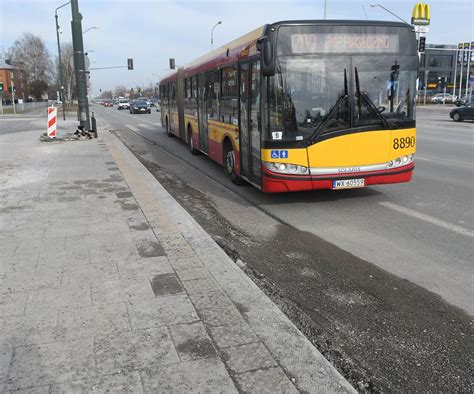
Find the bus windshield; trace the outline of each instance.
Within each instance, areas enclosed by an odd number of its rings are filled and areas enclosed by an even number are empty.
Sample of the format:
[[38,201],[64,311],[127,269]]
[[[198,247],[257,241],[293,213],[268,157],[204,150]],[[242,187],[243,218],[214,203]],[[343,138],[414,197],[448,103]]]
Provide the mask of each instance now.
[[408,56],[379,55],[353,56],[313,56],[287,56],[278,58],[278,66],[276,75],[270,78],[269,91],[269,99],[270,139],[293,140],[303,140],[313,137],[315,133],[319,135],[354,127],[375,126],[382,128],[398,128],[408,121],[414,121],[415,82],[416,78],[416,58]]

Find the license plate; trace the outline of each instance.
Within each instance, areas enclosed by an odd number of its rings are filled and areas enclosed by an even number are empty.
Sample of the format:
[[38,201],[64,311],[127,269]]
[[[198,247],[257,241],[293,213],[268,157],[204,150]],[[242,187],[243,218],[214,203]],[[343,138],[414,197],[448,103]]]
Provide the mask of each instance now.
[[358,188],[365,187],[365,179],[363,178],[361,179],[356,179],[338,180],[334,180],[332,184],[334,190],[335,189],[343,189]]

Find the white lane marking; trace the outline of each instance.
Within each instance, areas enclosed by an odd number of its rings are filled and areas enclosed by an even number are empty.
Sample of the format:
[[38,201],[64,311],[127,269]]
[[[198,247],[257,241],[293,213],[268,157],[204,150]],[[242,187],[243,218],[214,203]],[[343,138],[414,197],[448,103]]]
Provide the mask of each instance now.
[[153,130],[156,128],[150,125],[146,124],[143,124],[141,123],[137,125],[140,127],[142,127],[149,130]]
[[474,238],[474,231],[465,228],[445,221],[422,213],[390,202],[379,202],[379,204],[385,207],[399,212],[415,218],[435,225],[462,235]]
[[137,128],[131,125],[127,125],[129,124],[125,125],[126,127],[135,132],[139,132],[140,130]]
[[474,165],[473,163],[464,162],[456,161],[441,159],[435,159],[418,156],[415,155],[415,163],[417,159],[418,160],[422,160],[436,162],[440,164],[445,163],[446,163],[463,166],[473,167]]

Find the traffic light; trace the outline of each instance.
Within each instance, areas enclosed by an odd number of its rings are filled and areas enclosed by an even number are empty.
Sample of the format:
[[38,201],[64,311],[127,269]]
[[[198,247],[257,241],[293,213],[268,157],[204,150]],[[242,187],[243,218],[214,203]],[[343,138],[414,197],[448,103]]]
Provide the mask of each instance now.
[[127,60],[128,70],[132,70],[134,69],[133,64],[133,60],[132,58],[128,58]]
[[3,83],[0,83],[0,92],[3,92],[4,88],[4,87]]
[[418,49],[420,53],[423,52],[425,52],[425,47],[426,37],[423,37],[423,36],[419,38],[419,47]]
[[175,60],[174,58],[170,58],[169,61],[169,65],[170,69],[175,69]]
[[16,92],[16,88],[14,87],[9,87],[8,90],[10,93],[15,93]]

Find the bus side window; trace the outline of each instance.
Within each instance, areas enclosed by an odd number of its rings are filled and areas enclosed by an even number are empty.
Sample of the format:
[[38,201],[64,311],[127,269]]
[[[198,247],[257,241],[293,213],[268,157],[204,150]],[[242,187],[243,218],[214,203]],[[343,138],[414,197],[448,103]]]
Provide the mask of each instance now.
[[222,91],[220,103],[221,121],[230,124],[235,124],[237,121],[238,108],[237,97],[238,96],[237,73],[236,66],[228,66],[230,67],[225,67],[221,70],[222,74]]

